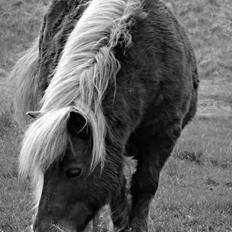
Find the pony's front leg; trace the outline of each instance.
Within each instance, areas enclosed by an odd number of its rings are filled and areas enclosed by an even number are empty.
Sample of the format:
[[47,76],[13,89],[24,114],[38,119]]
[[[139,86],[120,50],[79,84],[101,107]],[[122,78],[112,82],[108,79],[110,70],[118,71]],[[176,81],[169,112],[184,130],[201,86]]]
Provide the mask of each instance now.
[[122,184],[121,191],[117,194],[113,196],[112,197],[110,204],[111,210],[111,215],[114,226],[114,231],[117,232],[126,231],[124,230],[128,227],[129,217],[129,205],[127,193],[126,188],[126,180],[124,176],[122,176]]
[[132,196],[132,205],[130,219],[130,231],[135,232],[148,232],[148,224],[149,206],[155,194],[158,187],[159,174],[165,162],[170,155],[176,142],[176,141],[180,134],[180,128],[179,124],[169,128],[168,133],[163,132],[159,134],[154,137],[147,138],[139,144],[139,152],[137,156],[138,163],[137,166],[137,170],[133,177],[132,182],[131,192]]

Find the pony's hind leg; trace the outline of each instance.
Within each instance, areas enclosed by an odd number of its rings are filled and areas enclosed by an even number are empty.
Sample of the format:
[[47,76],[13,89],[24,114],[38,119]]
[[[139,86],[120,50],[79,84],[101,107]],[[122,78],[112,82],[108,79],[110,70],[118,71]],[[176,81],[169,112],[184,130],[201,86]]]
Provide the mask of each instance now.
[[137,170],[132,179],[131,193],[132,195],[132,205],[130,219],[130,225],[131,231],[136,232],[143,232],[148,231],[148,224],[149,206],[151,201],[155,194],[158,187],[159,174],[165,162],[170,155],[176,142],[176,141],[180,134],[181,127],[178,123],[178,125],[172,127],[172,129],[168,128],[167,132],[162,132],[159,134],[142,140],[136,141],[138,147],[139,142],[137,161],[138,159]]

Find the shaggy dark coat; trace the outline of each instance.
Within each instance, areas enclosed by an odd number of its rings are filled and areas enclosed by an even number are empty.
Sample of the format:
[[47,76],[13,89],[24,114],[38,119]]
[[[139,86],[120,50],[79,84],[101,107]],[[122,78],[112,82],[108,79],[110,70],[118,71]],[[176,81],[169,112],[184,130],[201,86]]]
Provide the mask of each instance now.
[[[116,78],[116,84],[112,81],[107,90],[102,105],[107,124],[106,148],[107,152],[106,159],[106,165],[109,169],[104,172],[113,173],[110,177],[112,185],[107,186],[110,197],[110,203],[113,213],[112,217],[115,225],[122,228],[127,224],[135,231],[147,231],[147,217],[149,209],[149,204],[157,189],[160,171],[171,153],[177,140],[186,124],[192,119],[196,112],[198,82],[199,84],[196,62],[193,50],[183,29],[169,10],[159,0],[144,0],[143,8],[147,15],[135,17],[130,29],[133,41],[131,46],[125,47],[123,43],[119,43],[114,52],[121,65],[121,69]],[[88,1],[70,0],[54,0],[45,16],[39,43],[38,78],[40,85],[40,92],[42,96],[50,81],[57,65],[62,51],[68,37],[86,6],[81,4]],[[137,170],[132,179],[131,189],[132,199],[130,212],[128,212],[128,203],[125,195],[124,178],[122,174],[122,168],[123,156],[131,155],[138,161]],[[107,203],[102,199],[98,199],[103,204]],[[113,175],[120,172],[119,176]],[[129,214],[129,222],[126,218]]]

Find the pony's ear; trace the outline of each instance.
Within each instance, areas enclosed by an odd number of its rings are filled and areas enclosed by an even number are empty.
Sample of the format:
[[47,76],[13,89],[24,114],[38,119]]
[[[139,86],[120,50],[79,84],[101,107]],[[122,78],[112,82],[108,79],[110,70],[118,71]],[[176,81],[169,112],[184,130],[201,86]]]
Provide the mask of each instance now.
[[29,116],[33,119],[35,119],[41,116],[41,112],[37,111],[30,111],[25,114]]
[[77,137],[86,138],[90,136],[90,129],[88,124],[85,118],[77,112],[73,111],[69,113],[71,114],[70,115],[68,123],[68,129],[71,135]]

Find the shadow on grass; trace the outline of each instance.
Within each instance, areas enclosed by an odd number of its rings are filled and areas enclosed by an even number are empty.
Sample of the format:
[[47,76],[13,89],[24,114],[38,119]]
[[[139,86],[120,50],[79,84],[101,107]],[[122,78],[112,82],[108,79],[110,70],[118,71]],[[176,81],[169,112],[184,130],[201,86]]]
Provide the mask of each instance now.
[[178,152],[174,153],[174,157],[175,157],[181,160],[185,160],[193,163],[197,165],[203,165],[204,163],[203,157],[203,153],[200,151],[180,151],[182,152]]

